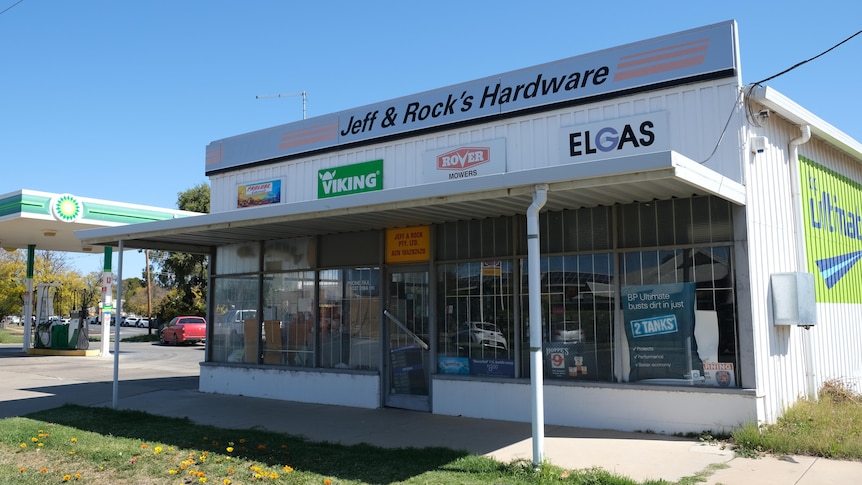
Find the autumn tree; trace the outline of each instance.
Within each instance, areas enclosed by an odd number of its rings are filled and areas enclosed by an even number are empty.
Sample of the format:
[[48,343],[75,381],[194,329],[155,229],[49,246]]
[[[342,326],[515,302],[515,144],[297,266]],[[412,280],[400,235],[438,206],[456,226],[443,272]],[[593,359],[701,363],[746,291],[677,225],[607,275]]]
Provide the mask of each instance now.
[[21,251],[16,250],[10,251],[4,250],[0,250],[0,320],[12,315],[22,315],[23,311],[23,295],[25,291],[26,261],[25,257]]

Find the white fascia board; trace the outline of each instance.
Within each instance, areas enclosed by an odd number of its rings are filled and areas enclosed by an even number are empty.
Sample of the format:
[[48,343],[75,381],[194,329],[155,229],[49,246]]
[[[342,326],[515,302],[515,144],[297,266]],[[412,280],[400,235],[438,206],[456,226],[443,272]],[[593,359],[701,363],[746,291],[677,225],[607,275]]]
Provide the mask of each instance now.
[[809,125],[813,135],[824,140],[862,163],[862,144],[848,135],[804,108],[774,89],[767,86],[757,86],[751,93],[752,99],[780,115],[796,125]]
[[745,186],[704,166],[703,165],[676,152],[672,152],[672,158],[676,176],[715,195],[739,205],[745,205],[746,197]]

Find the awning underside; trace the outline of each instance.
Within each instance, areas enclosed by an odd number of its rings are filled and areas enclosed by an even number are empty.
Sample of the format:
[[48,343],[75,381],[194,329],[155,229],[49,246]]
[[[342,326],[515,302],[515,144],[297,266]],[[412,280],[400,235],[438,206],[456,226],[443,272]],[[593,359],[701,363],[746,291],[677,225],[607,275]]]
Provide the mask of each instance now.
[[[125,248],[207,253],[214,247],[249,241],[266,240],[432,224],[452,221],[524,214],[531,202],[535,184],[548,183],[548,199],[542,211],[550,211],[705,195],[716,195],[737,204],[744,204],[744,187],[674,152],[662,153],[604,161],[602,165],[592,164],[558,166],[522,172],[512,172],[457,182],[466,191],[452,194],[453,183],[442,183],[373,192],[305,202],[256,207],[195,217],[118,227],[78,231],[83,244],[117,246],[121,239]],[[618,172],[614,174],[601,173],[612,169]],[[633,170],[619,171],[631,165]]]

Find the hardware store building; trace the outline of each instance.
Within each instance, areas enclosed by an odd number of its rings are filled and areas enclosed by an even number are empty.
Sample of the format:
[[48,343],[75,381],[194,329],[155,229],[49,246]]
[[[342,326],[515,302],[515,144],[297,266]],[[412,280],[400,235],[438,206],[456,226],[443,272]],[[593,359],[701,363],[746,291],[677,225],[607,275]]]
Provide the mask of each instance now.
[[749,421],[771,422],[799,397],[813,394],[824,380],[838,379],[857,389],[862,371],[862,275],[853,265],[862,252],[859,216],[862,145],[767,86],[741,84],[736,22],[730,21],[216,141],[206,147],[206,171],[213,191],[209,216],[77,232],[84,243],[201,252],[210,255],[207,357],[201,365],[200,391],[372,408],[398,407],[444,414],[529,422],[534,382],[540,382],[547,424],[659,432],[724,431]]

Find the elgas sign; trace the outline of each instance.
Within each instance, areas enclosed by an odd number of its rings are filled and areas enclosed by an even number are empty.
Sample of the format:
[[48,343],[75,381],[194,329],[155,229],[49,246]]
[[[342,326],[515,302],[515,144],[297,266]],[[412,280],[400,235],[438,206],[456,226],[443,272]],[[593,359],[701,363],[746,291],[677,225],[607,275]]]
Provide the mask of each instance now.
[[667,112],[656,112],[642,115],[562,128],[561,135],[563,142],[561,157],[561,163],[574,163],[668,150]]

